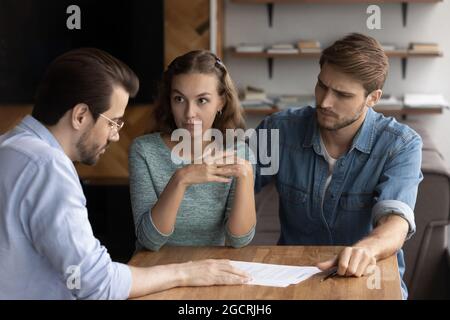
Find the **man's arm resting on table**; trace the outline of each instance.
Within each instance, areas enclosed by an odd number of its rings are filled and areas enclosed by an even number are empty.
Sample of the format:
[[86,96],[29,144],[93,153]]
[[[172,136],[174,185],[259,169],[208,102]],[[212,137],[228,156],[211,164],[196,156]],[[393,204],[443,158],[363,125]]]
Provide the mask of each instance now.
[[181,286],[201,286],[224,285],[239,285],[249,281],[251,277],[246,273],[233,267],[228,260],[217,260],[211,259],[199,261],[165,265],[161,265],[143,268],[130,266],[132,277],[132,283],[129,298],[134,298]]
[[359,277],[367,273],[367,268],[372,265],[376,265],[376,261],[384,259],[396,253],[402,247],[408,233],[409,225],[407,221],[401,216],[395,214],[390,214],[379,219],[377,226],[370,235],[350,247],[346,247],[337,257],[331,260],[320,263],[317,266],[324,271],[334,266],[338,266],[337,273],[342,276],[354,276]]

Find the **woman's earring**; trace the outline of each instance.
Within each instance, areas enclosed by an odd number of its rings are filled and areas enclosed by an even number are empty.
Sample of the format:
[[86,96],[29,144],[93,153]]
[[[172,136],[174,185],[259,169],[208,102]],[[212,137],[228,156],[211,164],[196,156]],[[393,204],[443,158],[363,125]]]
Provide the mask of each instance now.
[[218,110],[218,112],[217,112],[220,117],[222,114],[222,110]]

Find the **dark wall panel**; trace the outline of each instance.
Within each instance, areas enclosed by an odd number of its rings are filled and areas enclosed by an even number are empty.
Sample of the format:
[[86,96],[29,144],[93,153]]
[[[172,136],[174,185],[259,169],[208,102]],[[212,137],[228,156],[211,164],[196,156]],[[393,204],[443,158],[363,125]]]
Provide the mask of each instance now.
[[[0,104],[11,103],[32,103],[35,89],[47,65],[57,56],[73,48],[90,46],[104,49],[127,63],[138,75],[141,81],[141,89],[135,103],[148,103],[152,101],[156,87],[156,81],[160,79],[163,69],[164,46],[163,41],[163,0],[137,0],[0,0]],[[69,30],[66,26],[66,21],[70,15],[66,13],[67,6],[77,4],[81,10],[81,30]]]

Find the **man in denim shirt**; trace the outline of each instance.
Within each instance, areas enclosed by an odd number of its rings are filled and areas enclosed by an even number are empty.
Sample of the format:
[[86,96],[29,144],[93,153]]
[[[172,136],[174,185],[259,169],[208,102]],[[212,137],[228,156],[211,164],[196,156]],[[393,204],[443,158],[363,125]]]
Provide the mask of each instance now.
[[[324,270],[336,267],[338,275],[359,277],[368,274],[377,261],[397,253],[401,277],[405,268],[402,250],[403,242],[415,233],[414,210],[418,186],[422,179],[421,166],[421,139],[418,134],[408,127],[373,111],[372,107],[377,103],[381,96],[388,69],[388,59],[380,45],[375,39],[359,34],[352,34],[334,43],[323,52],[320,61],[321,70],[315,88],[316,108],[289,109],[266,118],[257,129],[279,129],[279,170],[273,175],[264,175],[261,171],[264,167],[259,160],[255,189],[257,193],[274,178],[279,195],[281,232],[279,245],[337,245],[346,246],[336,258],[319,263],[318,267]],[[407,288],[402,281],[402,297],[407,298]]]

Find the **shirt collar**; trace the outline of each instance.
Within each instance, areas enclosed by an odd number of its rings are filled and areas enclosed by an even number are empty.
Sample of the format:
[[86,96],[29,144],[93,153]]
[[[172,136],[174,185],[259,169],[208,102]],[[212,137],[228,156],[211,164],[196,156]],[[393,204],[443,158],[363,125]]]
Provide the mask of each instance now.
[[33,134],[37,136],[41,139],[45,141],[51,146],[60,150],[64,152],[61,146],[52,133],[40,122],[30,115],[27,115],[21,122],[19,125],[20,128]]
[[353,143],[350,151],[355,148],[364,153],[369,154],[371,151],[373,142],[375,127],[375,122],[376,114],[372,108],[368,108],[365,119],[361,127],[353,140]]
[[[364,153],[370,153],[372,147],[374,135],[375,125],[374,127],[376,114],[372,109],[373,108],[368,108],[364,121],[362,125],[355,136],[353,140],[352,146],[349,151],[349,152],[355,148]],[[323,155],[321,148],[320,141],[320,133],[318,125],[315,111],[311,120],[307,127],[307,131],[305,137],[303,145],[305,147],[309,147],[313,146],[315,152],[320,155]]]

